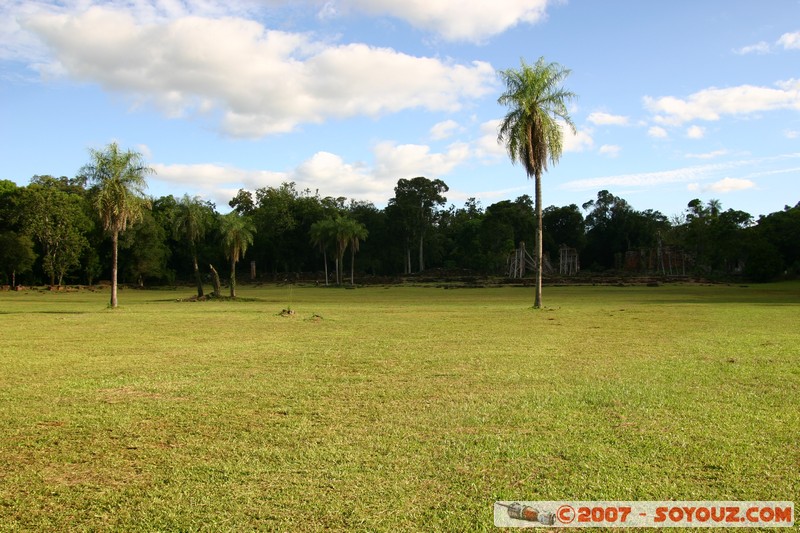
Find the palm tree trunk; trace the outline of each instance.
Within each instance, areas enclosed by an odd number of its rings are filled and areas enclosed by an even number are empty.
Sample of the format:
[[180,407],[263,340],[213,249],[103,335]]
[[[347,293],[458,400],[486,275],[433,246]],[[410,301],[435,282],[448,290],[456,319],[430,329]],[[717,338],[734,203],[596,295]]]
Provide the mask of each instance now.
[[351,286],[355,285],[354,284],[354,260],[355,248],[351,243]]
[[538,309],[542,307],[542,287],[543,253],[543,239],[542,216],[542,203],[541,176],[535,175],[535,208],[537,220],[536,243],[536,284],[534,308]]
[[197,286],[197,294],[198,298],[202,298],[204,294],[203,293],[203,287],[202,278],[199,269],[196,252],[193,255],[193,265]]
[[233,258],[233,253],[232,256],[231,263],[230,286],[230,297],[235,299],[236,295],[235,293],[236,283],[236,262]]
[[213,294],[215,297],[219,297],[221,294],[220,285],[220,281],[218,273],[213,265],[209,264],[209,267],[212,274]]
[[111,308],[117,308],[118,304],[117,295],[118,260],[118,231],[113,231],[112,236],[112,266],[111,295],[110,304]]
[[325,285],[328,286],[329,284],[328,278],[328,274],[327,257],[326,252],[323,248],[324,267],[325,281]]

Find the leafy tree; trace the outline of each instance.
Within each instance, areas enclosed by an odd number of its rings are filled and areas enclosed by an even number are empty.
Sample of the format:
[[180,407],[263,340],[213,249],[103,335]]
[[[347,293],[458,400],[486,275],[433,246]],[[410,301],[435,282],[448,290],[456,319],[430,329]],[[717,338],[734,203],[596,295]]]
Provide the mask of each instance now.
[[469,198],[461,209],[452,206],[442,215],[441,223],[450,247],[449,258],[446,264],[448,268],[460,267],[475,270],[485,270],[483,248],[480,241],[482,227],[484,219],[484,212],[476,198]]
[[560,247],[564,245],[581,251],[586,243],[586,238],[583,215],[577,205],[572,205],[560,207],[552,206],[545,209],[543,213],[544,239],[544,247],[550,254],[551,259],[558,257]]
[[234,211],[222,217],[221,230],[224,248],[226,256],[231,262],[230,283],[230,294],[231,298],[235,298],[236,278],[236,263],[243,257],[249,246],[253,243],[255,228],[250,219]]
[[112,236],[112,281],[110,307],[117,308],[118,247],[119,235],[128,229],[129,225],[141,220],[143,211],[149,207],[149,201],[145,196],[146,176],[155,170],[145,165],[142,154],[130,150],[122,151],[116,143],[112,143],[102,150],[90,149],[91,162],[82,168],[81,175],[86,177],[93,186],[94,204],[105,231]]
[[387,225],[385,211],[377,208],[371,202],[363,201],[351,201],[347,208],[347,216],[361,223],[369,232],[371,238],[367,241],[360,243],[359,248],[359,259],[362,271],[369,272],[374,275],[378,273],[384,264],[395,264],[387,256],[387,252],[392,249],[388,245]]
[[18,234],[12,231],[9,231],[0,233],[0,272],[6,276],[12,287],[16,285],[16,276],[31,270],[36,258],[36,255],[33,249],[34,245],[31,239],[26,235],[22,234]]
[[51,285],[57,284],[62,285],[65,275],[80,265],[81,254],[88,243],[85,234],[92,228],[92,222],[83,211],[83,198],[77,194],[68,192],[66,188],[59,187],[60,182],[48,176],[36,176],[30,185],[22,191],[22,219],[27,232],[31,234],[40,243],[42,255],[42,268],[49,277]]
[[229,206],[235,211],[240,214],[247,215],[252,213],[255,209],[255,205],[252,194],[251,192],[244,189],[239,189],[237,195],[229,201]]
[[436,208],[445,204],[446,199],[442,194],[448,191],[449,187],[440,179],[431,180],[424,177],[418,177],[411,179],[399,179],[395,188],[395,196],[388,201],[393,215],[399,222],[405,236],[407,268],[406,272],[411,274],[411,242],[417,242],[419,247],[419,271],[423,271],[425,267],[424,254],[424,243],[426,235],[435,222],[437,214]]
[[563,121],[575,132],[575,127],[569,115],[567,103],[575,97],[574,93],[566,90],[559,85],[571,72],[556,63],[547,63],[541,57],[534,66],[527,65],[523,58],[520,70],[510,69],[500,71],[499,75],[507,89],[498,99],[498,103],[510,108],[501,123],[497,141],[504,144],[513,163],[519,162],[524,166],[527,176],[535,179],[535,209],[537,222],[535,259],[537,264],[534,308],[542,308],[542,261],[543,257],[541,177],[549,161],[555,165],[560,158],[563,148],[563,135],[559,119]]
[[171,252],[167,244],[167,231],[158,223],[150,210],[144,210],[142,214],[140,221],[120,238],[120,248],[126,266],[124,272],[128,280],[134,280],[139,287],[143,287],[146,280],[153,280],[170,283],[174,283],[174,272],[169,269],[167,265]]
[[174,215],[173,224],[173,236],[177,239],[184,241],[188,244],[192,258],[194,275],[197,287],[197,297],[203,297],[203,285],[198,263],[197,244],[205,235],[214,212],[198,197],[190,197],[186,193],[177,204],[177,208]]
[[[785,206],[784,210],[775,212],[759,218],[757,225],[752,231],[755,239],[768,242],[781,258],[781,264],[787,268],[790,274],[795,275],[800,274],[800,201],[793,207]],[[768,252],[766,250],[758,254],[753,253],[748,261],[748,266],[757,258],[765,258]]]

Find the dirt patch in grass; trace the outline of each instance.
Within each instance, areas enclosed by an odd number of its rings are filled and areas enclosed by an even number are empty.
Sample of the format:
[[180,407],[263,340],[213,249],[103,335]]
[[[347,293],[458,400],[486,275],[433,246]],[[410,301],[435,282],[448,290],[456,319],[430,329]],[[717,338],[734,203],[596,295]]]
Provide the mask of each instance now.
[[222,296],[215,296],[212,294],[207,294],[200,297],[196,295],[189,297],[176,299],[177,302],[198,302],[215,301],[238,302],[246,302],[261,301],[257,298],[253,298]]

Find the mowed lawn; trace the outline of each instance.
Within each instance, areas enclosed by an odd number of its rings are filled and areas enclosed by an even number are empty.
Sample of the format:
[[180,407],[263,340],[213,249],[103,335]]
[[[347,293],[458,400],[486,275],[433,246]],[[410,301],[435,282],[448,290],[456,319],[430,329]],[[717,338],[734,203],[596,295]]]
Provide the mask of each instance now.
[[[177,302],[193,293],[190,288],[173,291],[121,291],[119,310],[106,309],[108,293],[0,293],[0,530],[226,531],[231,530],[492,530],[494,500],[792,500],[800,504],[800,283],[749,286],[545,287],[545,310],[531,310],[533,289],[516,287],[475,289],[392,286],[350,290],[295,286],[239,288],[246,301]],[[279,316],[289,305],[296,315]]]

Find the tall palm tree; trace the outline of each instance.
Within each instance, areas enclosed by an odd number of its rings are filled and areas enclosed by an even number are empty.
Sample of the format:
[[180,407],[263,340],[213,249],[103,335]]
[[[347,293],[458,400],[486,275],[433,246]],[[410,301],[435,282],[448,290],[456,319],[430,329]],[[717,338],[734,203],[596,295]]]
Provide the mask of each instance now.
[[203,238],[206,232],[208,224],[207,214],[203,204],[199,197],[191,197],[186,193],[178,203],[173,222],[173,234],[176,239],[180,240],[184,240],[188,242],[193,261],[193,266],[197,288],[197,298],[204,297],[202,278],[199,269],[197,253],[197,241]]
[[542,308],[542,204],[541,181],[542,173],[547,170],[548,159],[554,165],[559,160],[563,149],[563,134],[559,119],[575,132],[575,127],[569,115],[567,103],[576,96],[559,85],[571,72],[557,63],[547,63],[541,57],[532,67],[522,59],[520,69],[509,69],[497,72],[507,89],[498,99],[499,104],[507,106],[509,110],[502,121],[498,133],[498,143],[504,144],[513,164],[520,162],[524,167],[528,177],[535,179],[535,208],[537,220],[536,247],[536,288],[534,308]]
[[236,263],[242,258],[253,241],[255,230],[253,223],[246,217],[235,212],[232,212],[222,217],[221,230],[226,257],[231,260],[230,287],[230,297],[235,299],[236,275]]
[[336,244],[336,281],[337,285],[341,285],[342,281],[343,258],[346,250],[350,242],[351,227],[346,218],[338,215],[337,218],[333,220],[334,228],[334,240]]
[[318,246],[323,254],[325,281],[326,287],[329,283],[328,278],[327,249],[335,242],[335,225],[333,219],[323,219],[312,224],[309,231],[312,244]]
[[94,204],[105,230],[112,236],[112,281],[110,307],[117,308],[118,246],[119,234],[125,231],[129,225],[141,220],[144,209],[149,208],[150,204],[144,193],[147,185],[145,176],[155,172],[152,168],[145,165],[143,157],[140,153],[131,150],[121,151],[116,143],[112,143],[102,150],[90,149],[91,162],[83,167],[81,173],[93,184]]
[[368,237],[368,231],[362,223],[348,218],[349,227],[349,241],[351,252],[351,286],[354,285],[354,263],[355,253],[359,251],[360,243]]

